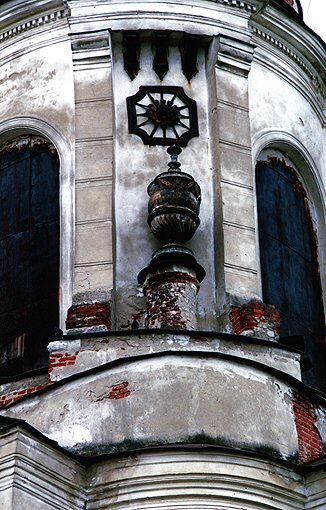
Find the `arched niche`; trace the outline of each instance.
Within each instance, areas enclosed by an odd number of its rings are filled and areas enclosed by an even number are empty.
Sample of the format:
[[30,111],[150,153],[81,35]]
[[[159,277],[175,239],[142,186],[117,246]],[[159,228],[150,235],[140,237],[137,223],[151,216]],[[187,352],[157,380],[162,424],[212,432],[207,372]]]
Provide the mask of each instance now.
[[315,177],[316,171],[296,148],[287,143],[279,141],[268,145],[257,156],[255,168],[255,178],[257,209],[257,225],[260,265],[262,299],[267,303],[273,304],[281,314],[281,336],[291,336],[302,335],[305,340],[305,362],[302,366],[302,376],[304,382],[325,391],[326,387],[324,373],[326,358],[325,331],[325,318],[322,288],[325,226],[323,202],[318,181]]

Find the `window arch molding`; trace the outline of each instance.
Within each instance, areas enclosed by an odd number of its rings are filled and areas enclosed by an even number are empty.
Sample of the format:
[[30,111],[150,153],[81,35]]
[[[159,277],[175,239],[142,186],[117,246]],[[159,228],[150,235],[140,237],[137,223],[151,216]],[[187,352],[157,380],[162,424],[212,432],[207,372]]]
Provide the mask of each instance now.
[[[259,261],[260,294],[267,303],[274,304],[281,313],[283,327],[280,333],[284,335],[303,334],[305,338],[305,350],[304,355],[307,362],[302,375],[305,383],[325,391],[324,366],[326,355],[324,337],[326,295],[325,291],[326,273],[325,255],[326,247],[325,208],[325,195],[323,186],[315,164],[307,152],[294,137],[283,135],[272,139],[269,133],[259,139],[261,143],[256,145],[254,184],[255,188],[257,257]],[[323,293],[323,303],[319,300]],[[317,235],[317,242],[313,230]],[[316,247],[318,259],[317,266]]]
[[[293,135],[284,131],[270,130],[265,130],[257,135],[253,140],[253,164],[254,172],[253,181],[255,187],[255,172],[257,162],[262,152],[269,149],[281,152],[288,161],[290,165],[294,166],[303,183],[308,195],[309,200],[313,205],[313,212],[315,216],[317,225],[318,249],[318,254],[325,315],[326,315],[326,226],[325,222],[326,216],[326,191],[322,181],[321,176],[313,159],[306,147]],[[261,273],[259,259],[258,219],[257,210],[257,204],[256,189],[254,189],[256,218],[256,237],[258,260],[260,291],[262,297]]]
[[74,172],[74,145],[65,139],[56,128],[44,121],[30,117],[20,117],[7,120],[0,123],[0,146],[21,135],[31,135],[40,136],[46,139],[54,145],[58,154],[59,160],[59,191],[60,221],[60,280],[59,284],[60,292],[60,327],[64,330],[67,310],[71,304],[73,289],[74,237],[74,219],[75,213],[74,209],[75,199]]
[[297,168],[311,199],[314,203],[319,223],[325,221],[326,213],[326,191],[319,172],[314,160],[306,147],[302,144],[300,140],[293,135],[287,132],[279,130],[268,130],[266,129],[253,138],[252,151],[254,168],[262,151],[268,149],[280,150],[293,164]]

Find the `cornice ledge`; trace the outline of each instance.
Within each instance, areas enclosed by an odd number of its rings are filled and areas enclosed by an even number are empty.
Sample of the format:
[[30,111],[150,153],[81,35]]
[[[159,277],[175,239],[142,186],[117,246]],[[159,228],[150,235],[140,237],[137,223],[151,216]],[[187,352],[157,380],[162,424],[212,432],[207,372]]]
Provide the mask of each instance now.
[[[260,6],[265,0],[205,0],[211,3],[221,4],[227,7],[231,7],[240,9],[246,11],[250,13],[255,13]],[[73,7],[74,5],[78,4],[80,0],[67,0],[67,3]],[[196,5],[203,4],[202,0],[194,0],[190,3]],[[166,3],[166,0],[158,0],[157,3]],[[136,4],[139,3],[138,0],[133,0]]]
[[320,37],[309,28],[303,22],[298,16],[293,17],[279,10],[274,2],[265,2],[264,7],[252,16],[249,25],[255,36],[264,40],[290,57],[307,74],[320,98],[325,101],[326,97],[326,83],[325,79],[326,73],[325,45]]
[[40,2],[35,0],[28,0],[26,1],[20,0],[10,4],[7,9],[0,9],[0,44],[14,37],[31,29],[49,24],[65,18],[70,15],[70,11],[67,7],[66,3],[62,0],[44,0]]
[[[215,3],[222,4],[227,6],[239,8],[245,10],[249,12],[254,13],[257,11],[257,0],[252,1],[248,0],[244,1],[245,0],[208,0]],[[259,0],[258,3],[259,5]]]
[[253,35],[276,48],[286,55],[302,69],[309,79],[317,95],[321,100],[322,104],[326,99],[326,84],[324,84],[320,76],[316,73],[314,68],[310,66],[306,59],[304,60],[289,46],[283,42],[273,34],[273,35],[267,31],[263,30],[261,26],[251,25]]

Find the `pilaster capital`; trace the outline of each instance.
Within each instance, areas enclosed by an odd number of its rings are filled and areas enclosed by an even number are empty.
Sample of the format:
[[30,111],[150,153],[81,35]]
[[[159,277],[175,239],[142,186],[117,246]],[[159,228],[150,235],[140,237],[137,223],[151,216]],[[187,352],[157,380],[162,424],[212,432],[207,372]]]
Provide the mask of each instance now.
[[220,35],[216,37],[216,57],[217,55],[216,65],[218,68],[226,70],[236,74],[242,75],[246,77],[249,73],[254,52],[255,47],[252,43],[224,35]]
[[85,66],[93,65],[97,66],[102,64],[107,65],[110,59],[110,53],[109,30],[100,30],[92,33],[85,32],[77,34],[72,34],[70,38],[71,44],[74,67],[79,66]]

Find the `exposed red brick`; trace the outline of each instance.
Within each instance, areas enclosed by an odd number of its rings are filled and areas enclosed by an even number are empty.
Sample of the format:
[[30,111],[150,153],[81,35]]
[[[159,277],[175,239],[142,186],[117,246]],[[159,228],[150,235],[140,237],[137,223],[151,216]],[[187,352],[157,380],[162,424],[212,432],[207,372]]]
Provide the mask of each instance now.
[[48,384],[40,385],[33,387],[26,388],[19,390],[13,391],[8,394],[0,396],[0,407],[4,406],[13,402],[15,402],[19,400],[26,395],[30,393],[33,393],[42,389],[46,387],[51,383],[49,382]]
[[67,355],[58,359],[59,362],[72,362],[70,361],[74,362],[76,361],[76,357],[75,355],[71,356]]
[[116,400],[130,396],[129,383],[126,381],[123,382],[118,384],[111,387],[109,392],[108,395],[108,399],[115,400]]
[[180,271],[169,271],[153,275],[147,280],[145,290],[147,301],[147,309],[146,326],[165,329],[169,328],[174,329],[194,329],[196,320],[196,301],[195,297],[199,287],[198,280],[190,274]]
[[24,389],[19,391],[16,393],[19,395],[25,395],[27,393],[27,389]]
[[50,383],[51,381],[51,374],[54,368],[60,368],[74,365],[76,362],[77,357],[79,353],[79,351],[74,351],[74,353],[51,353],[49,357],[48,366],[48,379]]
[[314,405],[311,403],[305,395],[299,394],[293,399],[293,407],[298,439],[298,445],[299,463],[303,464],[311,461],[320,459],[324,457],[323,450],[323,443],[318,430],[315,425],[316,419],[316,414]]
[[60,363],[62,362],[58,362],[56,363],[51,365],[52,368],[57,367],[61,367],[66,366],[66,363],[64,362]]
[[274,306],[261,303],[254,301],[250,301],[250,302],[241,306],[232,306],[229,315],[233,330],[235,334],[240,334],[247,330],[259,327],[259,323],[267,323],[269,327],[277,333],[279,332],[280,324],[280,315]]
[[149,286],[152,290],[159,286],[168,282],[175,283],[184,283],[186,282],[195,284],[198,289],[199,287],[198,280],[194,277],[186,273],[180,271],[178,272],[168,272],[156,275],[148,279],[147,284],[146,293]]
[[100,303],[95,303],[75,305],[69,308],[67,316],[66,325],[67,329],[86,327],[104,325],[110,330],[111,328],[111,316],[110,303],[106,302]]

